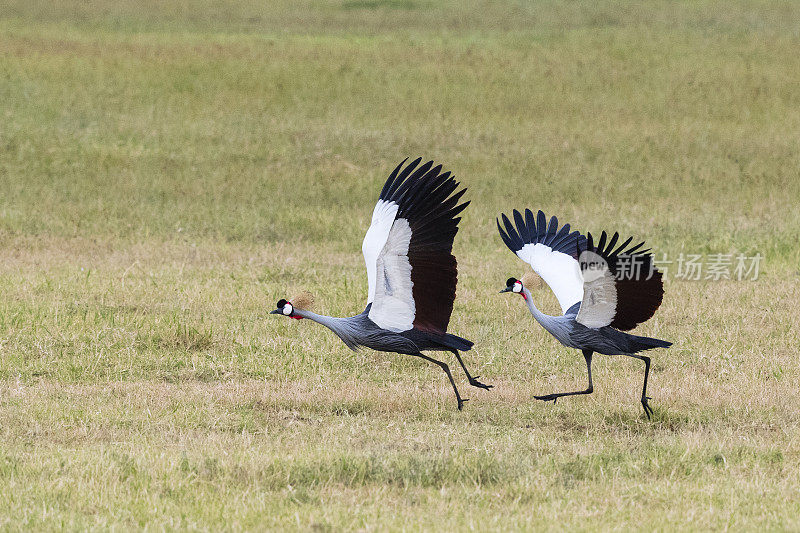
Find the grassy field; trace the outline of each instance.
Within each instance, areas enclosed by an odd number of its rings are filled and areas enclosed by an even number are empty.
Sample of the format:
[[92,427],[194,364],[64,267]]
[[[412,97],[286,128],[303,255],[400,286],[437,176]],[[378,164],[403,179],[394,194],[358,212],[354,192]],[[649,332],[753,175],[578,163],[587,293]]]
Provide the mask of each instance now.
[[[45,529],[550,530],[800,530],[800,317],[800,11],[793,2],[447,2],[396,0],[262,3],[249,0],[185,0],[178,2],[0,0],[0,530]],[[654,352],[650,388],[655,420],[645,419],[638,401],[643,365],[627,358],[595,358],[595,394],[547,405],[531,395],[584,386],[585,368],[580,352],[563,348],[540,328],[517,299],[497,294],[507,277],[522,275],[524,265],[505,249],[494,228],[494,216],[515,207],[541,208],[584,230],[610,229],[642,236],[659,254],[762,254],[758,281],[667,281],[663,307],[639,332],[673,340],[673,348]],[[268,316],[276,300],[304,289],[314,291],[322,313],[347,316],[362,311],[367,289],[360,248],[381,183],[400,159],[419,155],[442,162],[468,186],[471,201],[455,244],[461,280],[450,330],[477,343],[466,363],[496,389],[485,393],[455,374],[468,403],[459,413],[441,370],[400,355],[351,351],[318,325]],[[556,312],[555,297],[543,288],[534,294],[545,311]]]

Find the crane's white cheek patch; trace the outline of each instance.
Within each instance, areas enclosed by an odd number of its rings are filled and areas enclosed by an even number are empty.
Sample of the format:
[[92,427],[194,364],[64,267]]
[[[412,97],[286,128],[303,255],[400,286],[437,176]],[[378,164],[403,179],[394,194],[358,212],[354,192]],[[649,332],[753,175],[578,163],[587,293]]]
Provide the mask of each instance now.
[[292,306],[288,305],[286,306],[284,306],[283,311],[282,311],[285,316],[291,316],[293,310]]
[[395,332],[405,331],[412,328],[415,315],[415,303],[413,297],[413,284],[411,280],[411,267],[408,257],[408,250],[412,233],[407,220],[403,219],[397,219],[392,227],[384,248],[379,256],[377,263],[376,296],[368,317],[380,327]]

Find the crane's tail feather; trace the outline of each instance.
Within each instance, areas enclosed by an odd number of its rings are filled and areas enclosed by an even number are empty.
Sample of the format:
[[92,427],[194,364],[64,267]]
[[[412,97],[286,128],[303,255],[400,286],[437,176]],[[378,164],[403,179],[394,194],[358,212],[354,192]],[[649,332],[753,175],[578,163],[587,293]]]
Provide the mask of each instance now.
[[634,352],[642,351],[657,348],[669,348],[672,344],[672,342],[654,338],[630,335],[632,336],[631,343],[634,348]]
[[471,349],[474,344],[473,342],[458,336],[448,333],[447,332],[441,340],[442,344],[443,344],[450,348],[461,351],[467,351]]

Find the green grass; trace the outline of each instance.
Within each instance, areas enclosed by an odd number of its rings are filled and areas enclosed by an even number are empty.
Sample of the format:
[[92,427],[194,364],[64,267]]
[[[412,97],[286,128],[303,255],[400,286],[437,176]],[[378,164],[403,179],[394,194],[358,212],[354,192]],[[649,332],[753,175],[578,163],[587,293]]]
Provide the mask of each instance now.
[[[0,0],[0,529],[252,529],[345,530],[684,529],[800,529],[799,364],[800,234],[800,13],[792,2],[501,2],[363,1],[271,3],[191,0],[183,2],[56,2]],[[516,300],[496,294],[506,278],[525,271],[496,235],[494,216],[515,207],[541,208],[584,230],[612,229],[646,238],[658,253],[761,253],[765,258],[758,282],[668,282],[663,307],[639,332],[673,340],[674,347],[654,353],[650,389],[656,414],[648,423],[637,400],[643,370],[639,361],[596,357],[594,395],[543,405],[531,395],[584,386],[581,354],[557,345]],[[441,371],[400,355],[350,351],[320,326],[268,316],[277,299],[308,288],[327,314],[348,315],[363,310],[367,288],[360,247],[380,185],[401,158],[419,155],[440,161],[469,187],[470,205],[455,243],[461,279],[450,330],[477,342],[466,363],[496,388],[489,393],[470,388],[458,371],[459,388],[471,400],[460,414]],[[546,311],[556,312],[556,301],[546,289],[534,294]]]

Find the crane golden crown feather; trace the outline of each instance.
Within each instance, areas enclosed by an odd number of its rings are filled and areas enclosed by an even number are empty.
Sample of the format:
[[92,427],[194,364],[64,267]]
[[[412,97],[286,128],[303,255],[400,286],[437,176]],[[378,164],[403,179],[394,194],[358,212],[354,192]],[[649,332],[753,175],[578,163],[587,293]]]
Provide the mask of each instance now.
[[531,269],[524,274],[520,280],[524,286],[530,289],[537,288],[541,288],[543,283],[541,278]]
[[304,291],[299,294],[292,298],[291,298],[290,302],[294,308],[306,310],[311,310],[313,307],[315,299],[312,293],[307,291]]

